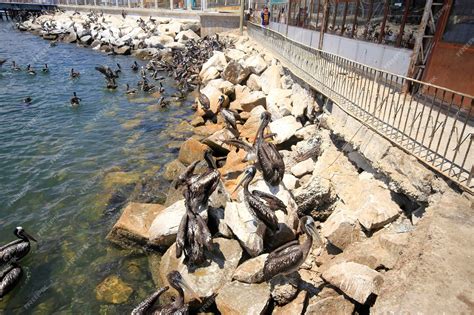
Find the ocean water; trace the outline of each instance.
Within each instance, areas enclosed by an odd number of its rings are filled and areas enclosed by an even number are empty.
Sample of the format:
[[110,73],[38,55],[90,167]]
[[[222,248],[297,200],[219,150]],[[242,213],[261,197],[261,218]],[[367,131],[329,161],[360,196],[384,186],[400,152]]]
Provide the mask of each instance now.
[[[143,254],[121,249],[108,242],[105,237],[119,215],[119,211],[106,207],[116,187],[115,182],[129,182],[145,174],[156,174],[162,166],[176,156],[176,150],[169,142],[176,140],[175,126],[184,118],[190,116],[191,95],[185,101],[172,103],[168,109],[160,110],[152,106],[158,100],[146,93],[127,98],[124,92],[126,82],[135,87],[140,75],[131,71],[130,66],[135,59],[129,56],[111,56],[72,44],[59,43],[56,47],[51,47],[48,42],[34,35],[16,31],[10,22],[0,22],[0,57],[9,59],[0,70],[0,245],[16,239],[12,232],[16,226],[22,226],[40,242],[32,245],[31,253],[20,262],[24,272],[22,282],[0,304],[0,314],[112,314],[129,312],[133,306],[155,289],[149,270],[147,257]],[[126,303],[115,305],[96,300],[96,286],[110,275],[117,275],[134,290]],[[118,61],[124,70],[118,81],[119,87],[116,91],[106,90],[104,77],[93,68],[101,63],[115,68]],[[9,68],[13,59],[24,69],[29,62],[38,72],[35,77],[24,72],[14,72]],[[74,90],[83,101],[77,110],[70,107],[69,102]],[[166,96],[175,92],[174,81],[168,77],[164,82]],[[72,67],[81,73],[80,79],[71,80],[68,73]],[[49,65],[50,73],[44,74],[39,71],[45,62]],[[22,100],[29,95],[33,102],[27,106]]]

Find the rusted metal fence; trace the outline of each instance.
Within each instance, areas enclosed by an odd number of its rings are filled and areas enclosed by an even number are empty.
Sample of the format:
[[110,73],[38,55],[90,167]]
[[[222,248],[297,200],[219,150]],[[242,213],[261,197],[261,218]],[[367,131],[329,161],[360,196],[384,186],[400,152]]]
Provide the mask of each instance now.
[[474,153],[473,147],[474,129],[473,96],[468,95],[364,65],[345,58],[298,43],[273,30],[262,28],[258,25],[249,23],[248,28],[249,34],[282,60],[293,72],[337,104],[345,111],[430,167],[446,176],[468,191],[473,192],[472,178],[474,170]]

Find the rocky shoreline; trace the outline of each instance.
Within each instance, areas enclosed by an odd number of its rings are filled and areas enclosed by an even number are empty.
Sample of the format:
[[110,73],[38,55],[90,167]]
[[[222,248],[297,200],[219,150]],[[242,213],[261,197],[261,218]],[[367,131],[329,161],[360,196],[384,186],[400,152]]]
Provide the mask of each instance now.
[[[210,110],[218,119],[214,122],[209,119],[209,113],[199,106],[190,122],[182,122],[178,128],[192,131],[192,136],[179,145],[178,158],[164,166],[162,177],[170,182],[169,187],[158,187],[167,193],[165,203],[129,202],[106,238],[122,247],[146,249],[148,253],[161,250],[163,255],[158,263],[154,254],[149,256],[152,276],[157,286],[162,286],[171,270],[178,270],[204,302],[191,301],[191,307],[199,312],[217,311],[223,314],[301,314],[326,313],[349,314],[369,310],[380,291],[386,272],[392,269],[416,224],[417,205],[396,194],[371,172],[363,171],[353,160],[364,158],[354,150],[346,147],[340,137],[331,130],[332,118],[322,111],[323,97],[296,82],[280,62],[248,37],[228,33],[219,35],[227,44],[223,51],[215,51],[199,70],[202,92],[210,101]],[[265,226],[253,219],[243,200],[243,192],[232,194],[240,175],[248,163],[244,161],[246,153],[227,144],[235,135],[227,129],[219,113],[218,99],[223,96],[225,107],[238,112],[243,121],[236,126],[242,140],[253,143],[263,111],[269,111],[273,117],[267,132],[277,134],[272,140],[284,158],[286,170],[282,183],[278,187],[268,186],[259,173],[249,187],[272,194],[286,203],[288,214],[276,212],[282,232],[270,244],[273,249],[284,243],[299,238],[298,217],[309,214],[317,221],[320,238],[314,245],[308,258],[297,273],[273,278],[269,283],[263,282],[262,271],[267,252],[264,246]],[[125,54],[131,53],[158,63],[163,61],[165,51],[186,50],[185,42],[198,38],[199,26],[196,22],[174,21],[159,18],[142,22],[131,17],[99,16],[95,23],[69,12],[53,16],[45,15],[24,23],[19,27],[40,34],[46,39],[80,43],[108,53]],[[180,221],[185,212],[184,199],[180,191],[173,188],[175,179],[192,162],[200,160],[197,171],[205,169],[204,152],[211,148],[221,176],[222,184],[211,197],[209,207],[203,214],[213,234],[214,251],[206,253],[208,264],[192,270],[175,256],[175,238]],[[97,286],[97,298],[107,303],[126,303],[133,290],[116,276],[110,276]]]

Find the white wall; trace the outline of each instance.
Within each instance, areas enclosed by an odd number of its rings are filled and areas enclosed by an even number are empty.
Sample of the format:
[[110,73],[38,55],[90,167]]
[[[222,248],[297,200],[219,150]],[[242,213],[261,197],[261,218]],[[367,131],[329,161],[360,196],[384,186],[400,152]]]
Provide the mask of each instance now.
[[[333,53],[369,66],[385,70],[397,74],[406,76],[408,71],[412,51],[404,48],[399,48],[348,38],[331,34],[324,33],[323,50],[328,52]],[[293,26],[288,26],[288,38],[312,47],[316,48],[318,47],[320,32],[309,30]],[[287,25],[273,22],[269,25],[271,29],[286,35]]]

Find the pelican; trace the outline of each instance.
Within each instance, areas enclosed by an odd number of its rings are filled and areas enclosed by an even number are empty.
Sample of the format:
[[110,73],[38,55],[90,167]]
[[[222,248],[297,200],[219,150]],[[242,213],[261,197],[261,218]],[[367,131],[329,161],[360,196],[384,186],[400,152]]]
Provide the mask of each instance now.
[[286,206],[280,199],[270,194],[261,191],[253,190],[251,194],[249,190],[249,185],[256,173],[256,167],[253,164],[245,169],[242,179],[235,188],[234,193],[242,184],[244,191],[244,200],[247,207],[255,219],[263,222],[270,230],[275,231],[278,229],[278,220],[274,212],[279,209],[286,213],[287,213]]
[[201,83],[199,83],[198,86],[198,100],[202,108],[206,111],[210,110],[210,101],[208,97],[200,91]]
[[14,233],[18,238],[18,239],[7,244],[1,247],[0,248],[0,266],[4,265],[12,261],[18,261],[22,258],[27,255],[30,250],[30,240],[37,241],[30,235],[21,227],[16,227]]
[[28,74],[32,75],[36,75],[36,71],[32,68],[30,64],[29,65],[28,63],[27,68],[26,70]]
[[153,90],[154,88],[155,90],[155,86],[151,84],[149,84],[147,80],[144,80],[143,83],[142,87],[143,91],[148,92]]
[[75,71],[74,72],[74,68],[71,68],[70,75],[70,77],[74,79],[74,78],[78,78],[80,75],[80,73]]
[[1,299],[13,289],[17,284],[21,278],[22,274],[22,270],[20,266],[15,263],[11,263],[13,264],[6,265],[8,266],[2,270],[0,270],[0,299]]
[[95,69],[100,72],[107,78],[118,78],[118,74],[120,71],[120,69],[113,71],[110,67],[102,65],[100,66],[96,66]]
[[115,89],[117,88],[117,84],[116,83],[115,78],[111,77],[113,78],[106,78],[107,82],[107,89]]
[[158,102],[158,106],[159,104],[160,108],[167,108],[169,106],[169,102],[167,99],[166,101],[164,97],[160,97],[159,101]]
[[209,197],[217,187],[220,179],[220,174],[217,168],[214,160],[212,156],[212,149],[207,149],[204,154],[204,158],[209,168],[201,175],[194,174],[195,168],[200,161],[196,161],[189,165],[183,174],[179,176],[175,184],[175,188],[182,186],[191,193],[190,198],[192,202],[191,206],[192,210],[199,213],[205,208],[207,208]]
[[162,84],[162,82],[159,82],[159,87],[160,85],[159,90],[159,92],[162,93],[166,90],[165,89]]
[[313,218],[309,216],[305,216],[300,219],[299,227],[307,234],[306,240],[301,244],[296,240],[295,240],[283,245],[270,253],[265,260],[263,272],[264,272],[264,279],[267,281],[279,274],[289,274],[298,270],[298,269],[306,259],[312,247],[313,241],[319,237],[315,229],[315,224]]
[[126,85],[126,94],[128,95],[132,95],[136,94],[137,90],[135,89],[130,89],[130,87],[128,83]]
[[164,287],[155,292],[143,301],[132,311],[131,315],[139,315],[152,314],[156,315],[161,314],[187,314],[189,306],[184,301],[184,290],[188,291],[193,297],[200,301],[201,300],[196,293],[184,280],[181,275],[178,271],[171,271],[167,276],[168,283],[172,287],[178,292],[178,296],[171,304],[160,307],[154,307],[154,304],[158,301],[160,296],[170,288],[167,286]]
[[21,71],[21,68],[17,65],[15,61],[12,61],[12,70],[15,71]]
[[271,114],[265,110],[261,115],[261,124],[258,129],[255,141],[256,148],[257,158],[258,163],[262,171],[265,181],[274,186],[278,185],[282,180],[284,175],[285,169],[285,165],[282,157],[273,143],[265,142],[264,131],[271,119]]
[[28,104],[30,104],[32,102],[32,98],[28,96],[29,97],[27,97],[23,99],[23,103]]
[[236,112],[232,110],[224,108],[222,106],[225,100],[224,96],[222,95],[221,95],[218,100],[218,110],[224,119],[226,125],[228,130],[231,131],[233,135],[238,139],[240,135],[237,128],[237,120],[241,121],[241,119],[240,115]]
[[45,63],[43,68],[42,69],[43,74],[44,73],[48,73],[49,71],[48,65],[46,64]]
[[116,64],[118,68],[119,69],[115,70],[115,74],[118,78],[118,74],[121,73],[121,65],[118,63],[116,63]]
[[73,92],[73,96],[70,100],[70,102],[71,106],[75,107],[80,105],[81,98],[77,97],[76,92]]
[[131,67],[132,71],[137,71],[139,70],[139,66],[137,62],[135,60]]
[[199,265],[205,261],[205,248],[209,251],[212,249],[212,237],[206,223],[200,215],[192,207],[193,202],[192,198],[192,194],[189,189],[185,189],[183,193],[185,197],[186,212],[181,219],[176,239],[176,258],[180,258],[184,254],[184,263],[187,264],[188,262],[192,265]]
[[6,59],[0,59],[0,67],[4,66],[2,65],[8,60]]

